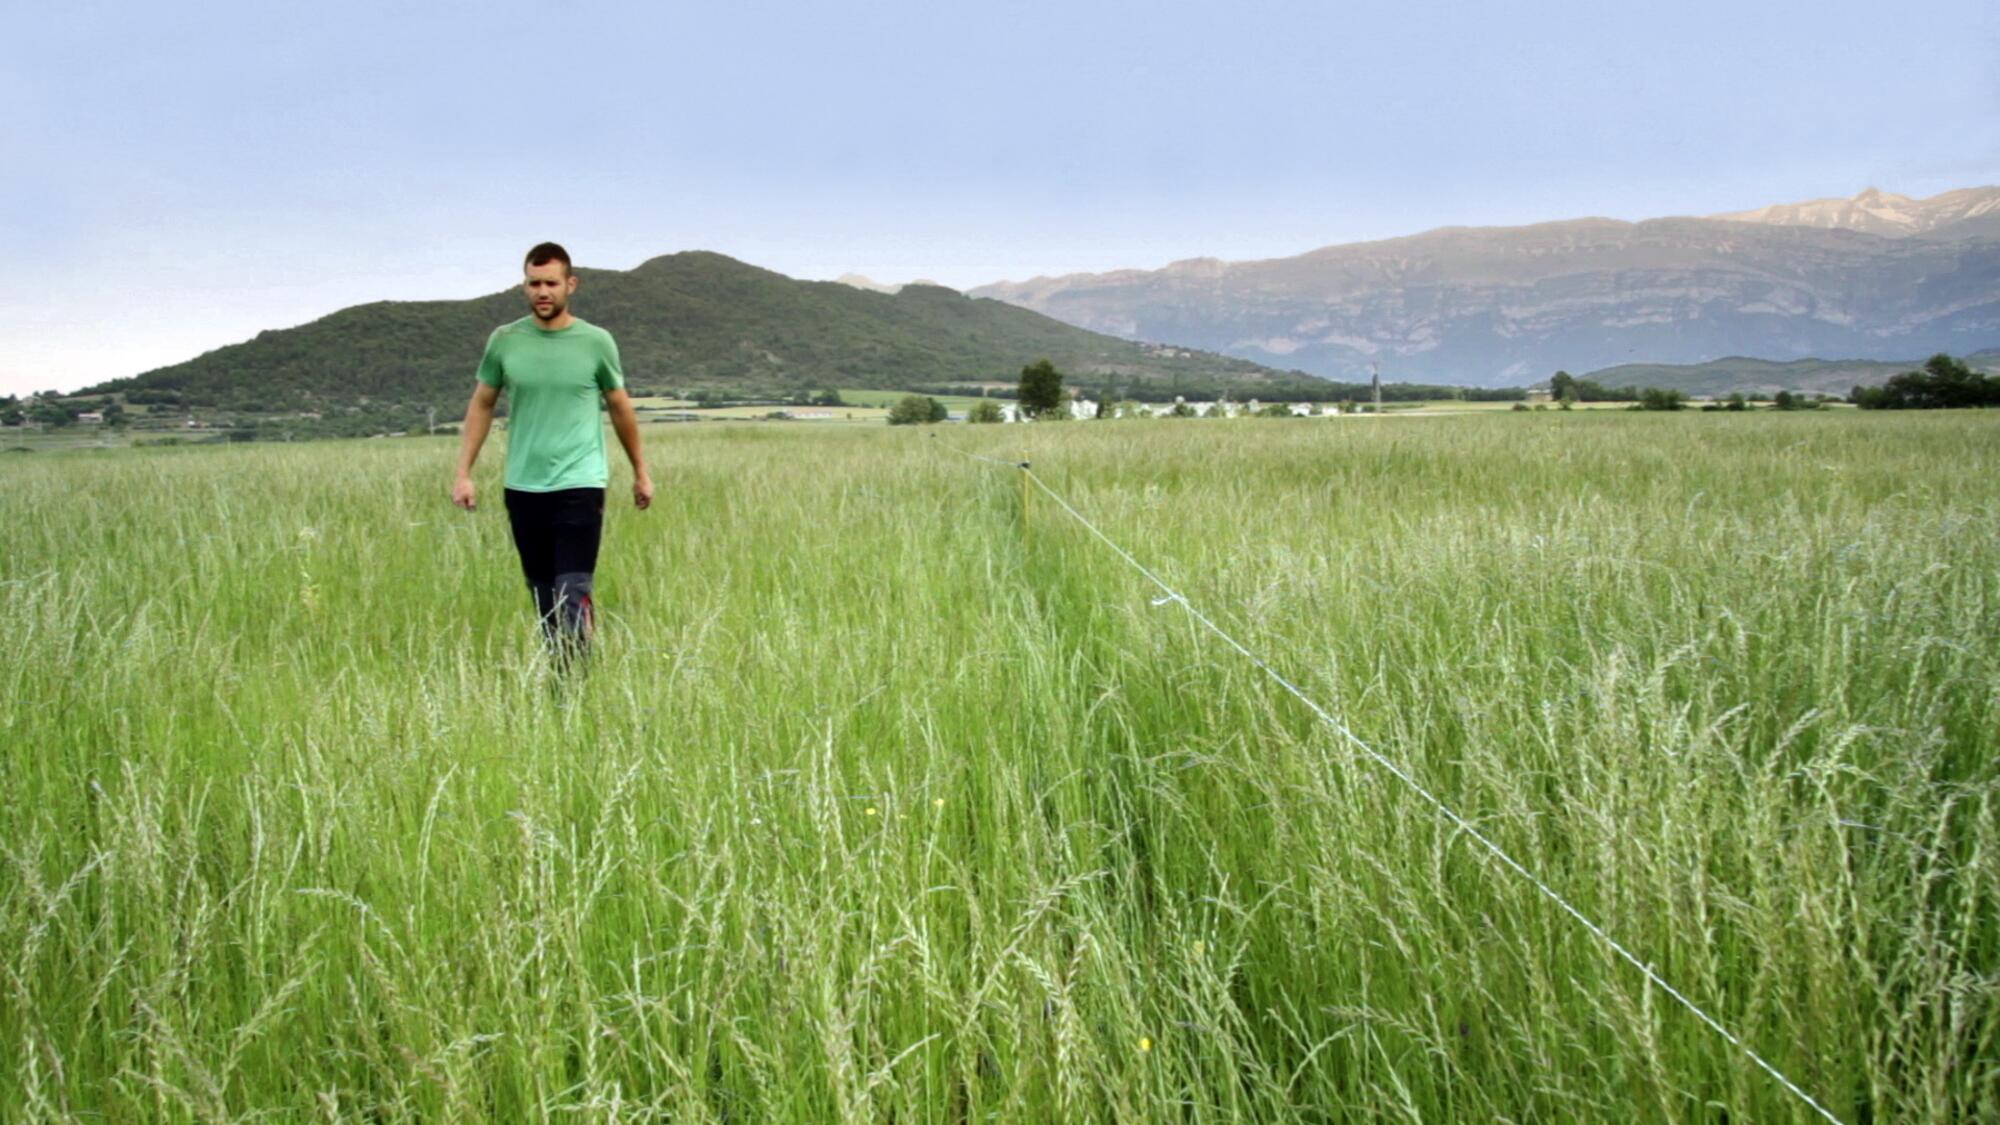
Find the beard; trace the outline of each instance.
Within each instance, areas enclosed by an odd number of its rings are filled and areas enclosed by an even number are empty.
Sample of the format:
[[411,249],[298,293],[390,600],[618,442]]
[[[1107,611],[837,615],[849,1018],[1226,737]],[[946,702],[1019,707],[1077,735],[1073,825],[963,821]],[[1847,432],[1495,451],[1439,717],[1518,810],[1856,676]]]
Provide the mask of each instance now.
[[531,304],[531,311],[539,320],[550,321],[559,318],[566,310],[566,302],[553,302],[546,306]]

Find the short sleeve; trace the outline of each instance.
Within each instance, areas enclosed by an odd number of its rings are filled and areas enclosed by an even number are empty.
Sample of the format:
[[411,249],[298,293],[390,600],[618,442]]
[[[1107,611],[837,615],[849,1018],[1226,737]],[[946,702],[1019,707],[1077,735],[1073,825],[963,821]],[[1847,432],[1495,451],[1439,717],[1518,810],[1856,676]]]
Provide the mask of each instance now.
[[624,384],[621,359],[615,339],[608,332],[603,337],[603,347],[596,375],[599,390],[605,392],[622,388]]
[[501,362],[499,352],[500,331],[496,329],[489,337],[477,371],[477,378],[482,384],[501,389],[504,385],[504,369]]

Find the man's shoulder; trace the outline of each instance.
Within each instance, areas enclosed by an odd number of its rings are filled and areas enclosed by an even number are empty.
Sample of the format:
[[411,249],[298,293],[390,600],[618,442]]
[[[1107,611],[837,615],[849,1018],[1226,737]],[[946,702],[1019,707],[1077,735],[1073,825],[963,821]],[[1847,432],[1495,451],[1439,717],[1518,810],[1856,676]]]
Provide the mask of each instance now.
[[598,325],[579,318],[573,318],[572,327],[583,336],[609,343],[615,342],[610,331]]
[[494,342],[532,330],[531,317],[525,316],[514,321],[503,324],[495,328],[490,335],[489,340]]

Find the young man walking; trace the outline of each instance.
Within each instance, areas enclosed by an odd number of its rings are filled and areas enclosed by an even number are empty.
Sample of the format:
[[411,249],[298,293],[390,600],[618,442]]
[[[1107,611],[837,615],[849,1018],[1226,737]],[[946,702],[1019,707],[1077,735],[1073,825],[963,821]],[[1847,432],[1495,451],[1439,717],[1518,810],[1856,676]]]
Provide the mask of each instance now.
[[468,512],[477,506],[471,472],[491,427],[495,404],[503,390],[509,395],[510,417],[505,480],[505,502],[521,564],[553,656],[564,668],[587,651],[594,624],[591,595],[601,534],[608,466],[598,404],[601,396],[634,474],[633,501],[640,510],[649,507],[654,489],[644,462],[635,412],[625,389],[617,346],[609,333],[572,315],[568,305],[579,284],[566,251],[555,243],[539,243],[524,260],[524,288],[531,314],[494,330],[487,342],[463,425],[452,500]]

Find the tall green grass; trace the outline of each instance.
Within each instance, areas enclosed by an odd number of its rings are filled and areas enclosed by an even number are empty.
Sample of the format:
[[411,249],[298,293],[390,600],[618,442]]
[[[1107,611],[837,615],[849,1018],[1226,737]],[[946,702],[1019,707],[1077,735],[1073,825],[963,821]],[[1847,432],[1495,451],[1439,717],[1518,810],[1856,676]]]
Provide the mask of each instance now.
[[581,682],[549,676],[501,514],[495,456],[475,515],[445,502],[452,446],[442,440],[60,453],[0,465],[0,1103],[42,1119],[1135,1120],[1805,1120],[1810,1111],[1176,608],[1038,495],[1024,533],[1018,476],[937,447],[1020,457],[1105,529],[1846,1120],[1956,1120],[2000,1116],[2000,534],[2000,421],[1990,417],[1645,417],[1619,414],[831,431],[671,428],[649,439],[661,496],[644,515],[613,502],[599,582],[599,650]]

